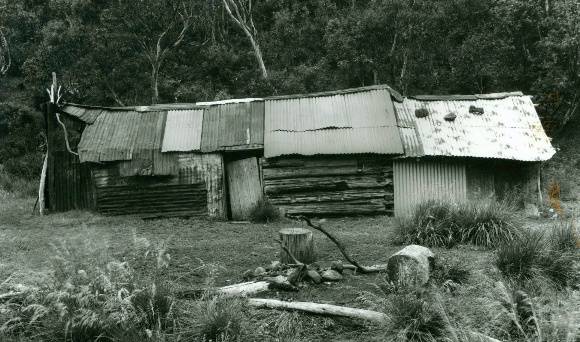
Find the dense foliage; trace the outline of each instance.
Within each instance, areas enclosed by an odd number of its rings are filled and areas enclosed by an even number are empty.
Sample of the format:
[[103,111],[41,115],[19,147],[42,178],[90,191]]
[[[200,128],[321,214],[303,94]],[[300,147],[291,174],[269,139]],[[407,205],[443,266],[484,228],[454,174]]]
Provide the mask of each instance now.
[[[540,113],[547,122],[564,123],[578,110],[580,102],[580,4],[575,0],[323,0],[310,1],[266,0],[255,1],[236,0],[251,25],[248,33],[227,14],[222,1],[170,0],[0,0],[0,30],[7,39],[12,66],[0,80],[0,102],[35,108],[44,100],[51,72],[56,72],[64,87],[64,100],[99,105],[130,105],[154,102],[189,102],[237,97],[306,92],[387,83],[405,94],[428,93],[473,93],[520,90],[535,96]],[[4,149],[8,110],[0,109],[0,150]],[[256,62],[256,51],[249,36],[258,44],[268,73],[266,79]],[[39,149],[38,141],[27,141],[28,149]],[[12,158],[2,151],[1,164]]]

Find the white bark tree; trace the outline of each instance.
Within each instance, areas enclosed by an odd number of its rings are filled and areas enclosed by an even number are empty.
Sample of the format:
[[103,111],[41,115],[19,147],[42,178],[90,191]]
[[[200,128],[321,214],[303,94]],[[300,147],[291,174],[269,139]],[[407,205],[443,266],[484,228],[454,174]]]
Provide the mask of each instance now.
[[253,21],[252,10],[252,0],[222,0],[224,7],[226,11],[237,26],[241,28],[244,33],[251,43],[254,53],[263,78],[268,80],[268,74],[257,37],[258,33]]

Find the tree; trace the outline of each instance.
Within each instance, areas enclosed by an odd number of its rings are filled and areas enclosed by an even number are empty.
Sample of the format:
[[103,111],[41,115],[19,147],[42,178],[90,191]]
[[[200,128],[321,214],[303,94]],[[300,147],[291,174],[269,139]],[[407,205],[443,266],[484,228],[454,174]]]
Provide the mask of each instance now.
[[[174,52],[184,41],[188,32],[194,23],[195,19],[194,12],[194,2],[189,0],[174,1],[170,0],[118,0],[111,11],[112,17],[109,21],[110,35],[119,37],[125,34],[133,43],[134,48],[144,57],[149,65],[150,75],[151,103],[157,103],[159,99],[159,86],[160,72],[170,53]],[[123,25],[123,32],[119,35],[114,32],[119,29],[115,24],[119,20]]]
[[241,28],[251,44],[263,78],[268,80],[268,73],[265,65],[259,43],[257,37],[258,32],[257,31],[253,21],[252,6],[252,0],[246,0],[245,2],[242,0],[223,0],[224,7],[232,20]]

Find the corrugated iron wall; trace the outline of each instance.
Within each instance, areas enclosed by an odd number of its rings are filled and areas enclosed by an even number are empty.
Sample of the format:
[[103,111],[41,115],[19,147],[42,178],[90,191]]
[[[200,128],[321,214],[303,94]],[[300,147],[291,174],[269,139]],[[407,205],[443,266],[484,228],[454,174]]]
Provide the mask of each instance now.
[[224,219],[226,214],[225,203],[224,168],[222,155],[216,154],[177,153],[165,153],[174,160],[174,168],[179,171],[174,175],[162,175],[158,176],[142,175],[124,176],[123,169],[126,165],[122,162],[105,164],[104,166],[95,166],[92,173],[96,189],[96,207],[99,212],[112,215],[123,214],[132,214],[144,217],[179,216],[207,216]]
[[350,215],[393,214],[393,177],[392,160],[385,157],[349,157],[326,156],[322,157],[283,158],[272,160],[262,160],[262,165],[264,192],[270,203],[280,208],[288,214],[301,214],[315,216],[346,216]]
[[398,159],[394,161],[394,182],[395,216],[401,217],[410,214],[415,206],[423,201],[431,199],[457,201],[463,201],[467,200],[467,185],[466,168],[465,163],[445,160],[436,160]]
[[87,164],[81,164],[78,157],[66,151],[57,151],[52,153],[50,178],[52,193],[50,203],[51,210],[60,211],[87,209],[94,209],[95,205],[94,190],[90,169]]

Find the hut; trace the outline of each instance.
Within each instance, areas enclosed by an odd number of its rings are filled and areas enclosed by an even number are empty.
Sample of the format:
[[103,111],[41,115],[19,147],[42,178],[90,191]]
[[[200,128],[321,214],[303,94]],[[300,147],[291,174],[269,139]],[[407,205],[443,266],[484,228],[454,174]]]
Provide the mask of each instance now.
[[404,97],[385,85],[318,93],[197,103],[128,107],[99,107],[70,104],[47,106],[48,175],[46,190],[49,208],[53,210],[88,209],[108,214],[136,214],[143,217],[172,216],[208,216],[222,219],[245,220],[264,198],[287,213],[317,216],[383,214],[401,216],[409,214],[418,203],[428,199],[447,200],[458,202],[474,199],[498,199],[517,189],[529,201],[539,201],[540,163],[551,158],[555,151],[546,135],[530,98],[520,93]]
[[[107,214],[132,214],[144,217],[173,216],[206,216],[223,219],[248,217],[252,205],[261,200],[261,187],[260,183],[248,184],[249,178],[259,182],[257,158],[261,156],[263,145],[263,102],[251,99],[225,103],[181,104],[129,107],[100,107],[66,104],[50,113],[47,118],[57,117],[67,121],[61,134],[74,132],[79,138],[71,143],[78,152],[76,156],[62,148],[49,148],[48,192],[49,208],[58,211],[74,209],[91,209]],[[52,125],[46,132],[59,141],[58,126]],[[245,191],[237,191],[243,182]],[[234,191],[228,191],[228,186],[234,187]],[[80,198],[69,197],[74,194]]]
[[395,216],[408,215],[416,204],[429,199],[459,201],[483,199],[500,199],[516,191],[528,202],[542,201],[539,185],[540,163],[551,158],[555,151],[544,131],[531,99],[519,92],[478,95],[423,96],[408,97],[394,103],[405,152],[404,156],[394,159],[394,180]]
[[392,214],[394,206],[392,157],[404,153],[391,96],[391,90],[386,85],[304,95],[265,98],[264,160],[262,166],[264,192],[269,202],[288,213],[320,216],[333,215]]

